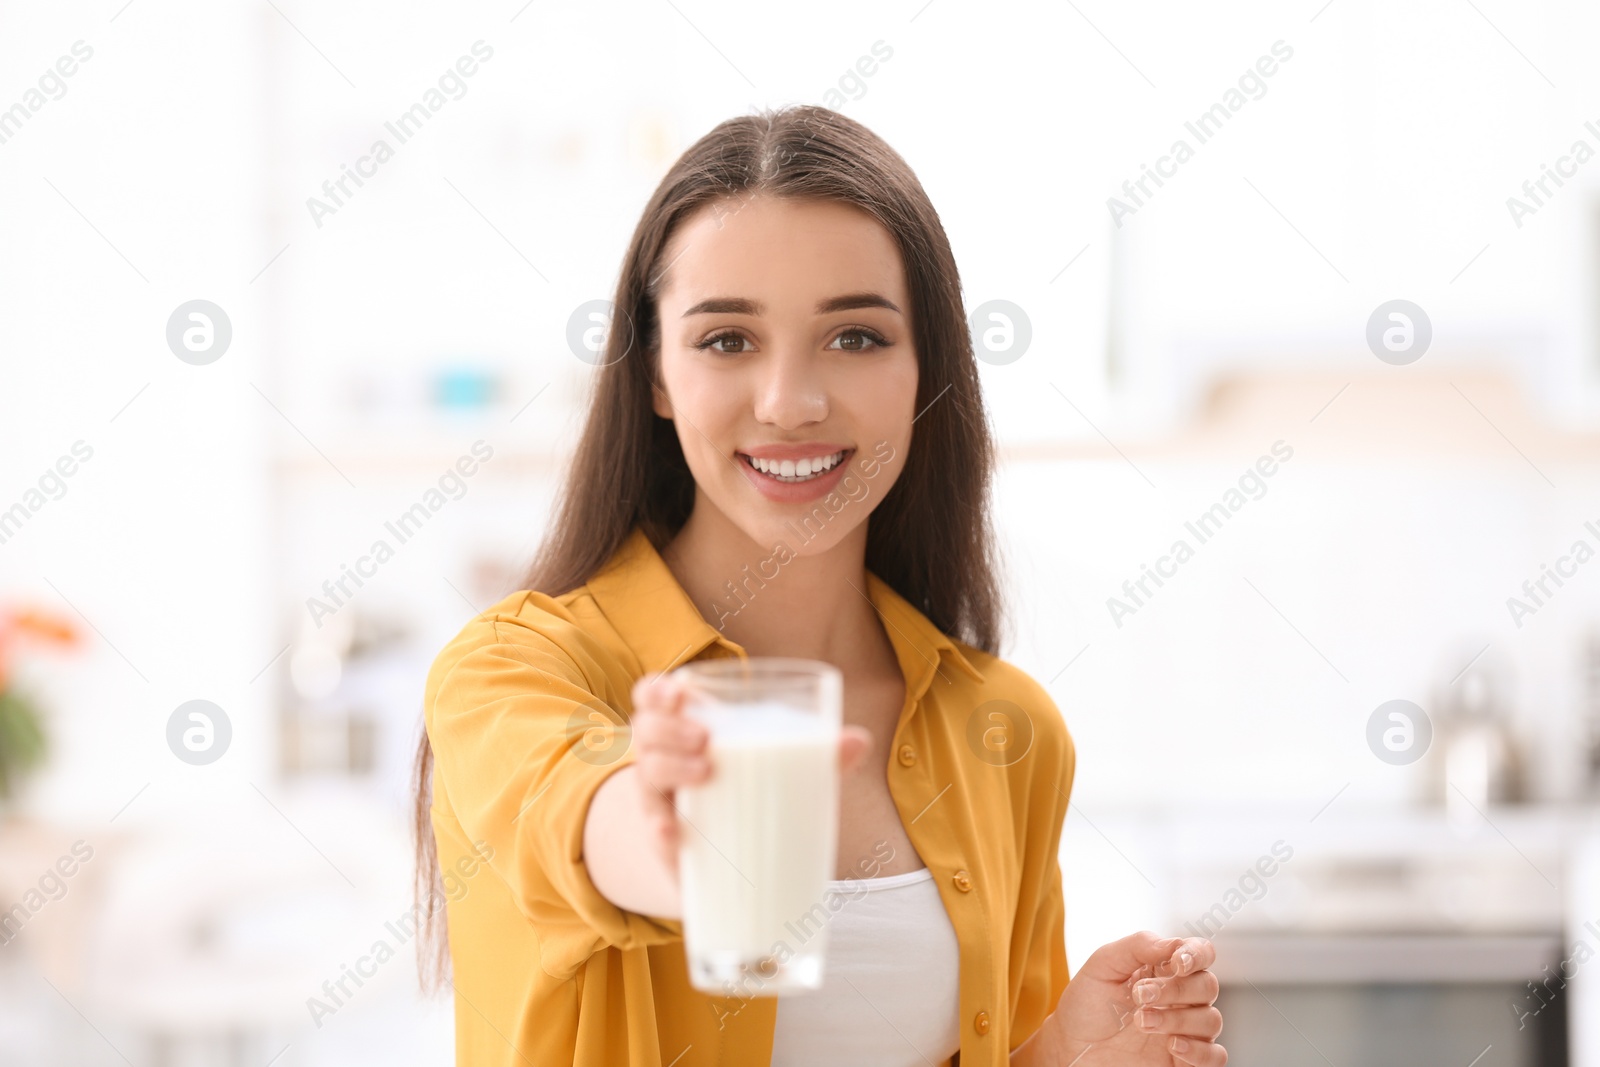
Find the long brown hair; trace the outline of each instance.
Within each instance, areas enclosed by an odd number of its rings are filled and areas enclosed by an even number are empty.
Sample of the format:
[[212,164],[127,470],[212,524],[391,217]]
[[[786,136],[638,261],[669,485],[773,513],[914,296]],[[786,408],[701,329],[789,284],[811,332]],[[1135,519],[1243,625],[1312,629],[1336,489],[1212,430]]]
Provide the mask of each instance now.
[[[680,221],[707,204],[757,195],[845,202],[865,211],[885,227],[899,248],[910,296],[910,316],[919,364],[917,423],[901,475],[869,518],[865,566],[923,612],[943,633],[998,655],[1000,603],[988,499],[994,452],[951,247],[936,212],[909,166],[890,146],[858,122],[823,107],[794,106],[726,120],[695,143],[674,164],[651,197],[627,247],[591,407],[545,537],[522,587],[555,596],[583,586],[613,556],[636,524],[660,550],[685,524],[694,501],[694,483],[671,422],[652,411],[660,342],[655,300],[663,283],[662,252]],[[424,729],[414,765],[419,961],[424,989],[436,988],[449,967],[441,878],[431,820],[432,749]]]

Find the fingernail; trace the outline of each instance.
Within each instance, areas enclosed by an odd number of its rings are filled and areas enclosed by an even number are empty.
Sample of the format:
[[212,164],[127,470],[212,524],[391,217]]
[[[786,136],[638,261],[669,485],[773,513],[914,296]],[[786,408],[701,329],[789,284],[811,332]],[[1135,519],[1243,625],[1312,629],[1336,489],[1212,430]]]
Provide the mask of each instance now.
[[1182,1037],[1174,1037],[1170,1044],[1171,1051],[1179,1054],[1188,1052],[1190,1047],[1189,1041]]
[[1141,1029],[1149,1031],[1155,1029],[1157,1025],[1158,1019],[1157,1013],[1147,1009],[1143,1010],[1139,1013],[1139,1025]]
[[1179,953],[1179,961],[1180,973],[1187,973],[1193,964],[1193,954],[1186,950]]
[[1157,982],[1148,979],[1137,982],[1134,988],[1135,996],[1139,1003],[1150,1003],[1155,999],[1159,991]]

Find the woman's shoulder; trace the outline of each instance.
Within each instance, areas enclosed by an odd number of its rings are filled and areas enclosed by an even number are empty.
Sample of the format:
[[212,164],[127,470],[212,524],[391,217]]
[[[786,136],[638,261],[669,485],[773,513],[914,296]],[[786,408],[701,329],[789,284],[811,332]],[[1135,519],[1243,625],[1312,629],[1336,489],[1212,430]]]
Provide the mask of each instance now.
[[580,589],[554,597],[541,592],[525,589],[508,593],[467,620],[445,648],[461,643],[474,644],[482,642],[515,641],[531,635],[559,636],[583,627],[581,605],[574,603],[585,595],[586,589]]
[[429,676],[442,677],[476,654],[499,648],[523,660],[535,654],[543,666],[553,661],[586,676],[597,670],[604,671],[615,640],[603,615],[585,586],[554,596],[534,590],[519,590],[508,594],[467,620],[435,657]]
[[1031,738],[1030,747],[1037,746],[1041,754],[1071,763],[1075,755],[1073,741],[1064,715],[1046,686],[1016,664],[952,637],[952,642],[983,678],[982,682],[972,681],[974,710],[983,709],[987,716],[1000,715],[1014,723],[1017,730],[1026,730]]

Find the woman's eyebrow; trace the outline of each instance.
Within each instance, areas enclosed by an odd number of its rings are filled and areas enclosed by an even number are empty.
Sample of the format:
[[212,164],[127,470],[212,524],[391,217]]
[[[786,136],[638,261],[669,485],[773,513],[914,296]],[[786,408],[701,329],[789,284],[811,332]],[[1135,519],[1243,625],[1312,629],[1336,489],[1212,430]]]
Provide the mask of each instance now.
[[[857,292],[821,300],[816,307],[816,314],[826,314],[841,311],[875,307],[883,308],[899,313],[901,309],[893,302],[880,294],[869,292]],[[766,308],[762,303],[744,298],[720,297],[701,301],[691,306],[683,314],[683,318],[698,314],[738,314],[754,316],[764,315]]]
[[900,313],[899,307],[884,296],[871,292],[858,292],[835,297],[819,302],[816,309],[817,314],[825,314],[840,311],[877,307]]

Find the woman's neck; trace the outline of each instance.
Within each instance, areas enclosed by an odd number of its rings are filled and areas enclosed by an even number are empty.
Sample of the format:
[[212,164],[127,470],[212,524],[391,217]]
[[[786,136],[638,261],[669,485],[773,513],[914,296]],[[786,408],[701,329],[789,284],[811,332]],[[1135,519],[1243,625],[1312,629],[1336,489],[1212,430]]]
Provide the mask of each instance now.
[[860,523],[828,550],[800,556],[796,538],[784,539],[785,551],[775,551],[776,546],[758,544],[707,502],[698,501],[688,521],[661,555],[704,618],[752,656],[788,656],[828,661],[848,673],[874,670],[894,661],[894,651],[868,595],[865,563],[867,524]]

